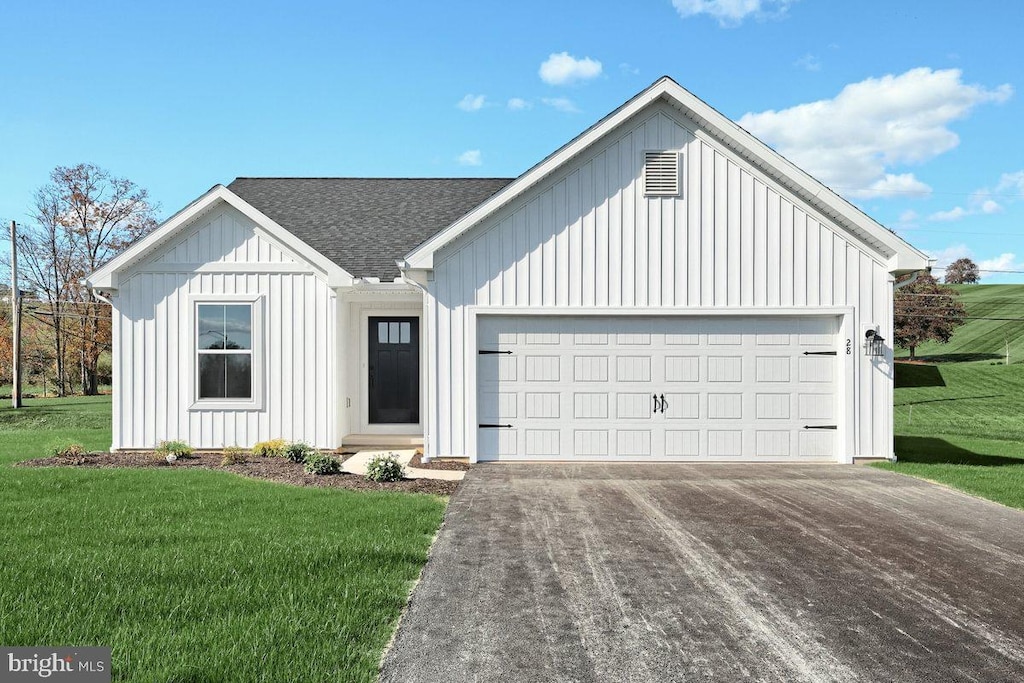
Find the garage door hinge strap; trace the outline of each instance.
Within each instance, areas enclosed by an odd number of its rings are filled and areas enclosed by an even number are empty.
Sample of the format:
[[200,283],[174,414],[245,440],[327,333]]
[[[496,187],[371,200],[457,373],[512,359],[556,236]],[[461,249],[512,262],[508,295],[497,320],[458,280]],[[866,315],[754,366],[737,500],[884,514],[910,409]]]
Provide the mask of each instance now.
[[505,354],[510,355],[513,353],[511,350],[496,350],[482,349],[478,350],[478,354],[483,355]]
[[479,424],[478,427],[481,428],[507,429],[513,428],[513,425],[509,424]]
[[838,351],[814,351],[816,352],[809,351],[805,351],[802,355],[825,355],[836,356]]
[[837,430],[837,425],[830,425],[810,426],[806,425],[802,428],[810,430],[812,429],[823,430]]

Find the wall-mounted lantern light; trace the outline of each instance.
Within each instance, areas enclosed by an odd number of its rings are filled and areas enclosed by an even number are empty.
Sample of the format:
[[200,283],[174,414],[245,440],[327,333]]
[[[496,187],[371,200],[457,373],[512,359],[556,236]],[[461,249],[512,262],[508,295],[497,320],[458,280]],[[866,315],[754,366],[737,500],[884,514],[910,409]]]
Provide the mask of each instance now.
[[879,334],[877,330],[868,328],[865,333],[865,355],[871,357],[880,357],[885,355],[885,339]]

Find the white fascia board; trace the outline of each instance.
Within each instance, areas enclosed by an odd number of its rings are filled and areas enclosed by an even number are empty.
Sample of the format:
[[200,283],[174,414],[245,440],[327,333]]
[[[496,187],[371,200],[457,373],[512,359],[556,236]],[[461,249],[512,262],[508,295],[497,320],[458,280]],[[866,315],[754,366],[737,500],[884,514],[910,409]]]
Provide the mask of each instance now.
[[[826,216],[835,219],[853,232],[861,231],[888,249],[894,258],[898,257],[907,267],[926,267],[929,257],[886,228],[759,140],[753,135],[672,80],[666,78],[665,95],[674,100],[703,126],[709,129],[726,144],[771,177],[823,212]],[[866,245],[874,251],[878,251],[872,244]]]
[[434,253],[509,202],[654,101],[664,98],[672,102],[739,155],[844,227],[873,252],[879,253],[878,247],[863,238],[863,234],[882,246],[889,252],[879,254],[886,259],[898,257],[903,268],[916,268],[915,264],[927,264],[929,257],[909,244],[784,158],[741,127],[665,75],[647,89],[624,104],[564,146],[527,171],[506,187],[448,227],[416,248],[406,256],[406,267],[410,269],[432,269]]
[[257,228],[307,262],[324,275],[330,287],[350,286],[353,278],[350,274],[288,231],[223,185],[218,184],[160,225],[150,234],[126,250],[86,278],[87,285],[94,289],[117,289],[117,275],[140,261],[163,245],[194,219],[219,201],[223,201],[237,210],[255,223]]

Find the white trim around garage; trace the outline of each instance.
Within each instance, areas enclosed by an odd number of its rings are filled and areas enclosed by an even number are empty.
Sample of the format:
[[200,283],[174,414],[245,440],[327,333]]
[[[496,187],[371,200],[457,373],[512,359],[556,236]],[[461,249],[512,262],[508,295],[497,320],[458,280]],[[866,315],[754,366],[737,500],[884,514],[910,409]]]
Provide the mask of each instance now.
[[838,375],[836,384],[838,415],[837,441],[842,450],[838,462],[850,464],[858,451],[855,439],[856,410],[859,389],[856,378],[859,343],[855,336],[855,310],[851,307],[725,308],[719,307],[697,307],[682,309],[672,309],[647,307],[626,309],[618,308],[532,307],[467,306],[465,382],[463,389],[466,409],[465,424],[465,443],[470,462],[478,463],[478,388],[477,365],[478,346],[477,333],[480,316],[499,316],[640,317],[758,317],[787,316],[791,317],[836,316],[841,323],[837,337],[837,357],[844,359],[837,366]]

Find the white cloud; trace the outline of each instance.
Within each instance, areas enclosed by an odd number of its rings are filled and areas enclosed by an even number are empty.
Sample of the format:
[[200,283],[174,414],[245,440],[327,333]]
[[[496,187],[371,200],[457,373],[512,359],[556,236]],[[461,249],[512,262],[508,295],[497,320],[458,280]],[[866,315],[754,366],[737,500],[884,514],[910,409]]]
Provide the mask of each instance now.
[[850,197],[863,198],[890,197],[897,195],[908,197],[926,197],[931,194],[932,188],[915,177],[913,173],[894,174],[888,173],[883,177],[865,188],[844,192]]
[[737,26],[750,15],[759,18],[782,15],[795,0],[673,0],[673,5],[682,18],[705,14],[717,20],[720,26],[727,27]]
[[471,112],[480,110],[485,105],[486,95],[479,95],[467,94],[457,103],[457,107],[464,111]]
[[457,157],[457,162],[463,166],[480,166],[483,164],[481,151],[477,149],[472,150],[468,150],[464,152]]
[[519,111],[532,108],[532,104],[524,99],[516,97],[508,99],[507,105],[508,109],[515,111]]
[[968,258],[975,261],[981,272],[980,276],[987,282],[1008,278],[1009,274],[1001,274],[997,271],[1024,271],[1024,262],[1018,262],[1014,253],[1010,252],[1005,252],[993,258],[978,260],[972,250],[963,243],[957,243],[937,251],[927,251],[928,255],[936,259],[936,264],[931,274],[940,280],[944,277],[946,267],[958,259],[963,258]]
[[908,224],[913,223],[919,219],[919,215],[916,211],[912,210],[904,210],[899,216],[898,221],[899,223]]
[[993,214],[1003,212],[1003,207],[998,202],[989,199],[982,202],[980,209],[983,214]]
[[822,66],[820,60],[814,55],[808,53],[794,62],[794,65],[809,71],[814,72],[820,71]]
[[894,175],[890,170],[899,165],[924,163],[957,146],[960,138],[947,126],[953,121],[964,118],[980,103],[1006,101],[1012,94],[1012,87],[1006,84],[993,89],[962,82],[962,73],[958,69],[938,70],[922,67],[900,74],[873,78],[847,85],[835,98],[797,105],[787,109],[745,114],[739,123],[823,182],[850,196],[867,197],[879,195],[879,190],[898,188],[901,183],[915,194],[924,193],[926,186],[909,174]]
[[945,222],[951,222],[959,220],[970,215],[972,213],[959,206],[957,206],[952,209],[945,211],[940,211],[933,213],[928,216],[928,221]]
[[1015,172],[1002,174],[998,183],[992,193],[999,194],[1012,194],[1024,197],[1024,170]]
[[565,52],[551,54],[541,65],[539,69],[540,78],[549,85],[565,85],[595,78],[602,73],[602,63],[587,57],[577,59]]
[[984,271],[989,271],[1024,270],[1024,263],[1018,262],[1014,253],[1006,252],[995,258],[983,260],[977,264],[980,271],[984,277]]
[[542,98],[542,102],[546,105],[564,113],[577,113],[580,111],[570,99],[562,97],[556,98]]

